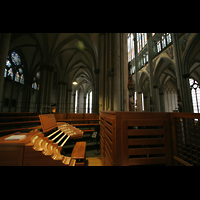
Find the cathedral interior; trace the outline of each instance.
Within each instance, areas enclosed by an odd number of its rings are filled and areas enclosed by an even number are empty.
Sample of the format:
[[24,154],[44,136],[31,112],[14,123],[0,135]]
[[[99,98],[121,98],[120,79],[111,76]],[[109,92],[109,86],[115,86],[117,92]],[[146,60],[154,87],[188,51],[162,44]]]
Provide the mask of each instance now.
[[[40,112],[41,107],[45,106],[56,105],[58,113],[98,113],[103,110],[114,111],[129,111],[178,112],[178,111],[199,113],[199,109],[200,53],[200,42],[198,33],[19,33],[5,34],[0,34],[1,38],[1,79],[0,90],[1,94],[0,107],[1,112]],[[44,112],[48,112],[48,108],[44,108]]]
[[[93,152],[100,149],[102,165],[178,165],[200,165],[200,119],[199,115],[200,109],[200,33],[0,33],[0,109],[1,127],[0,132],[2,136],[17,130],[30,129],[29,136],[33,133],[27,123],[39,123],[41,129],[39,118],[44,114],[55,113],[48,123],[55,122],[54,127],[59,126],[62,131],[63,122],[74,122],[73,126],[82,127],[81,131],[70,127],[79,134],[80,143],[70,142],[68,146],[63,146],[70,136],[61,145],[67,156],[71,156],[71,152],[77,143],[77,149],[81,148],[82,161],[75,156],[79,153],[73,153],[73,159],[58,154],[58,149],[51,155],[55,159],[60,158],[66,165],[84,165],[85,157],[95,157]],[[22,160],[31,148],[25,144],[19,165],[30,165],[34,161],[29,158]],[[100,135],[97,142],[92,141],[97,123],[99,127]],[[60,131],[58,137],[58,144],[66,136]],[[4,148],[5,143],[4,138],[0,136],[0,148]],[[0,157],[0,164],[9,164],[4,159]],[[41,150],[40,144],[36,142],[34,148]],[[47,155],[47,162],[42,164],[52,163]],[[37,159],[37,152],[33,153]],[[28,122],[25,118],[33,120]]]

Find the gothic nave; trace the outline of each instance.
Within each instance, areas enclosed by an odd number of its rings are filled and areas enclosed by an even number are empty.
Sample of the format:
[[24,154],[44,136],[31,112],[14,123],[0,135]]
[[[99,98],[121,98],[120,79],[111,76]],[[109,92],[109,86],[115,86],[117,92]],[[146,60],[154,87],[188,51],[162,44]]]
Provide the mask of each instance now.
[[1,55],[0,60],[1,68],[0,91],[1,95],[0,106],[1,112],[35,112],[39,113],[42,106],[56,104],[58,113],[97,113],[103,110],[114,111],[142,111],[165,112],[181,111],[186,112],[199,112],[199,97],[198,99],[199,87],[200,60],[199,33],[79,33],[2,33],[0,47]]
[[171,113],[200,113],[200,34],[198,33],[0,33],[0,113],[26,113],[41,114],[50,113],[52,108],[56,108],[56,114],[63,114],[77,113],[81,114],[100,114],[104,111],[126,111],[132,113],[152,113]]

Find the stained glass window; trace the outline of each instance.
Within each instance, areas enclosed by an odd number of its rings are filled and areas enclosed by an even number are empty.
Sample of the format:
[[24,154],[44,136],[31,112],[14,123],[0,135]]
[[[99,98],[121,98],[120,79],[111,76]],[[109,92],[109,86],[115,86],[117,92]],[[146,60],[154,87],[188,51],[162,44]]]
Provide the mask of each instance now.
[[161,50],[161,42],[159,40],[157,43],[157,52],[160,52]]
[[134,66],[130,68],[130,73],[132,76],[135,72],[135,66]]
[[162,48],[165,48],[166,46],[166,44],[165,33],[162,37]]
[[193,79],[189,79],[189,81],[191,92],[192,99],[193,105],[193,109],[194,113],[199,113],[200,111],[200,87],[199,83],[195,80]]
[[135,52],[134,47],[134,37],[132,33],[129,33],[128,36],[127,40],[128,54],[128,62],[134,59],[135,58],[135,54],[134,50]]
[[14,64],[15,65],[19,66],[21,64],[21,60],[19,55],[17,53],[13,52],[11,55],[12,61]]
[[36,76],[39,80],[40,76],[40,74],[39,70],[36,74]]
[[19,82],[19,73],[17,71],[15,74],[15,81],[18,82]]
[[158,53],[164,49],[168,45],[172,42],[171,35],[170,33],[156,33],[161,37],[157,37],[154,41],[154,45],[155,44],[153,47],[153,51],[155,52],[155,48],[157,45],[157,53]]
[[139,37],[140,48],[140,52],[142,49],[142,37],[140,32]]
[[4,77],[7,77],[11,79],[9,80],[14,80],[16,82],[20,82],[18,83],[24,84],[24,83],[23,66],[19,55],[15,52],[11,52],[11,58],[9,54],[9,56],[7,56],[6,65],[4,73]]
[[167,43],[167,44],[171,43],[172,39],[171,41],[171,34],[170,33],[166,33]]
[[12,81],[13,79],[13,72],[11,67],[8,71],[7,77],[8,76],[9,77],[10,75]]
[[138,54],[142,49],[143,48],[144,48],[147,43],[147,33],[137,33],[137,40]]
[[24,84],[24,78],[23,73],[20,77],[20,83],[23,84]]
[[39,86],[41,85],[39,85],[40,79],[40,71],[38,71],[33,79],[32,88],[36,90],[39,90]]
[[147,43],[147,33],[145,33],[145,46]]
[[128,53],[128,62],[131,61],[131,46],[130,42],[131,38],[129,33],[127,41]]
[[15,81],[20,83],[23,84],[24,84],[24,82],[23,69],[21,67],[23,67],[23,65],[19,68],[16,68],[15,71],[16,71],[15,76]]
[[137,45],[138,51],[137,51],[139,54],[140,50],[140,46],[139,37],[139,33],[137,33]]
[[142,49],[145,45],[145,40],[144,33],[142,33]]
[[131,36],[131,59],[134,59],[135,57],[134,43],[134,37],[132,33]]
[[37,85],[35,81],[32,85],[33,90],[34,89],[37,89]]
[[7,75],[7,69],[5,67],[4,76],[5,78]]
[[6,66],[9,67],[11,67],[11,63],[8,59],[6,62]]

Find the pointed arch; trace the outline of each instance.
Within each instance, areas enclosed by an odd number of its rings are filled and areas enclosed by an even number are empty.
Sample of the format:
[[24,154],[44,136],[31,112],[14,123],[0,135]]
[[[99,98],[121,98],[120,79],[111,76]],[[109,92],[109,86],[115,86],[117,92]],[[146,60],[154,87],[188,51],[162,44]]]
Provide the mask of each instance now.
[[192,63],[191,63],[193,60],[193,58],[190,58],[192,53],[196,50],[195,47],[199,45],[198,44],[200,40],[200,34],[196,34],[192,39],[189,44],[186,50],[185,51],[182,61],[182,74],[184,75],[192,73],[190,71],[191,66],[192,68]]
[[178,77],[176,75],[176,68],[174,64],[170,59],[165,57],[161,57],[157,63],[157,65],[155,67],[153,75],[153,86],[157,86],[160,85],[160,82],[159,82],[161,75],[167,68],[171,67],[173,69],[174,75],[173,73],[174,77]]

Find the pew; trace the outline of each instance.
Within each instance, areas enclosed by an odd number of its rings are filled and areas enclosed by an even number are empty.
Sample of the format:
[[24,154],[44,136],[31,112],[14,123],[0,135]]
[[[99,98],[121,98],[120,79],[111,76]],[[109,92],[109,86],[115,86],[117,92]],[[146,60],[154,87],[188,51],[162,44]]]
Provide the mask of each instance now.
[[13,132],[30,130],[35,129],[36,126],[37,128],[40,123],[39,116],[35,113],[21,112],[23,113],[0,113],[0,135],[2,136]]
[[99,123],[99,114],[97,113],[90,114],[80,113],[55,113],[55,115],[56,121],[60,121],[69,122],[70,124],[79,122],[88,123],[86,124],[95,123]]

